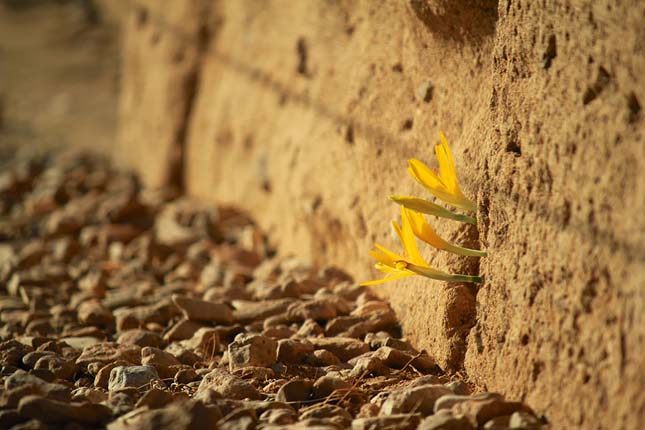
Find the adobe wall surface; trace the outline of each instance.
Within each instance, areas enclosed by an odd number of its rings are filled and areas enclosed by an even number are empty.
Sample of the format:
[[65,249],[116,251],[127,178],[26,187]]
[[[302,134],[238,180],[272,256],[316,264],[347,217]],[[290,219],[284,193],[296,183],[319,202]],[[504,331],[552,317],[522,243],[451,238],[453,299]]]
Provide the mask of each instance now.
[[642,363],[644,331],[645,188],[642,105],[645,101],[645,6],[641,2],[585,1],[549,3],[540,8],[528,1],[298,1],[192,1],[174,12],[150,2],[132,10],[127,30],[120,152],[125,159],[140,170],[149,186],[167,182],[182,164],[186,190],[195,196],[245,206],[283,251],[346,268],[359,280],[374,278],[368,253],[374,241],[397,247],[387,225],[399,210],[386,199],[392,193],[426,195],[406,174],[406,158],[416,157],[433,163],[432,149],[441,128],[450,140],[464,193],[479,202],[477,229],[443,221],[433,223],[439,233],[454,242],[486,248],[490,256],[478,262],[422,248],[431,263],[442,270],[480,273],[487,279],[480,289],[415,279],[376,287],[378,294],[388,298],[404,323],[406,336],[433,355],[445,369],[464,370],[478,385],[524,399],[561,429],[643,428],[645,372]]

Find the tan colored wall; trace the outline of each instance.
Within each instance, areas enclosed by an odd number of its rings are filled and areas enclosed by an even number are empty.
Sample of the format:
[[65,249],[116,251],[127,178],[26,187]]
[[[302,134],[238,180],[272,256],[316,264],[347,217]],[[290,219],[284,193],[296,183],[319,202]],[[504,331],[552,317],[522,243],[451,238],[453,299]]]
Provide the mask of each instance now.
[[[367,252],[375,240],[393,246],[387,224],[398,210],[385,199],[389,193],[423,193],[405,173],[405,160],[413,156],[430,161],[439,128],[451,141],[464,191],[479,202],[477,232],[448,222],[436,222],[437,231],[453,241],[486,247],[490,255],[478,268],[487,281],[479,290],[414,279],[377,288],[405,322],[405,332],[416,345],[427,349],[446,369],[465,369],[472,380],[489,389],[524,398],[562,429],[642,428],[645,411],[643,355],[645,321],[643,317],[645,240],[645,191],[642,105],[645,101],[645,30],[641,24],[645,6],[636,0],[620,7],[610,0],[551,3],[539,8],[533,2],[420,0],[400,1],[205,1],[199,4],[212,7],[212,15],[179,19],[176,26],[152,19],[144,29],[129,28],[126,56],[123,135],[140,136],[139,151],[158,153],[146,164],[138,151],[129,155],[152,186],[167,181],[166,151],[185,145],[185,181],[190,194],[244,206],[261,222],[281,251],[348,268],[359,279],[374,277]],[[202,53],[190,69],[197,73],[196,99],[184,98],[183,117],[161,90],[172,92],[187,75],[181,66],[157,60],[167,54],[144,48],[149,32],[168,33]],[[452,271],[477,270],[478,263],[424,250],[435,266]],[[138,103],[127,102],[133,91],[157,76],[162,77]],[[202,25],[210,27],[210,44],[195,46],[193,36]],[[429,82],[433,87],[431,100],[423,100],[418,89]],[[188,127],[185,140],[170,139],[181,127]],[[174,16],[153,6],[150,15]],[[152,137],[141,131],[152,127]]]

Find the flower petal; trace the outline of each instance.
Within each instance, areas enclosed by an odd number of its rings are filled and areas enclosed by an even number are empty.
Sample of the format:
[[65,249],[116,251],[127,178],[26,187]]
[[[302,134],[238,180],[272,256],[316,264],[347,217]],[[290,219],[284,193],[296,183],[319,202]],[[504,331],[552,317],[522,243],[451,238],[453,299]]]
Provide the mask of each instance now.
[[426,220],[423,214],[405,208],[405,215],[409,220],[415,236],[438,249],[443,250],[450,248],[450,244],[440,237],[439,237]]
[[363,282],[359,285],[364,286],[376,285],[404,278],[406,277],[415,276],[415,274],[411,272],[407,271],[396,274],[385,276],[386,277],[380,279],[369,281]]
[[441,179],[448,189],[453,192],[459,189],[454,161],[450,150],[448,142],[443,132],[440,132],[440,137],[441,143],[434,147],[438,159]]
[[409,219],[406,215],[406,209],[401,205],[401,216],[402,220],[401,233],[401,237],[406,253],[410,260],[412,262],[419,265],[427,265],[420,253],[416,243],[416,239]]

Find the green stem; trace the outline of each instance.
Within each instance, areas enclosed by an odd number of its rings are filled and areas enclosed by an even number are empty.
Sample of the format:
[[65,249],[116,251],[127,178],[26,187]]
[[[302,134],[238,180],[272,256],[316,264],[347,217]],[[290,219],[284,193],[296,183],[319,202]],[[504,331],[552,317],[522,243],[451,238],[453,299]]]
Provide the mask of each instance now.
[[461,222],[467,223],[475,225],[478,224],[476,218],[467,215],[455,213],[445,208],[427,200],[411,196],[390,195],[389,199],[409,209],[422,213],[434,216],[446,218]]
[[450,244],[449,243],[449,247],[445,250],[461,255],[465,256],[484,257],[488,256],[486,250],[477,250],[458,246]]
[[483,282],[483,278],[479,276],[466,275],[460,274],[449,274],[432,268],[420,266],[406,262],[402,262],[405,263],[405,268],[419,275],[440,281],[451,282],[468,282],[479,283]]

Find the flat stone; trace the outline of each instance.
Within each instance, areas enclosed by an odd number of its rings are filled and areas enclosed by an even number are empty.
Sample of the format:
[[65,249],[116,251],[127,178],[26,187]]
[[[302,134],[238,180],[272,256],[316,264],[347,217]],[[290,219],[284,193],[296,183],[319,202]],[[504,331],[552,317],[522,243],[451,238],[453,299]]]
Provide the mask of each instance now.
[[5,379],[4,384],[5,390],[9,391],[16,388],[29,386],[34,387],[33,393],[37,393],[50,399],[65,402],[71,401],[71,390],[66,386],[59,384],[47,382],[31,374],[19,369]]
[[525,411],[517,411],[512,414],[509,421],[509,429],[514,430],[539,430],[541,426],[540,420],[533,414],[529,412]]
[[148,409],[148,407],[140,407],[122,416],[118,419],[110,423],[107,427],[108,430],[157,430],[161,429],[184,430],[214,430],[218,427],[216,423],[222,418],[222,414],[216,406],[210,405],[206,405],[199,401],[192,400],[188,400],[183,402],[172,403],[168,406],[160,409]]
[[314,351],[306,357],[305,362],[313,366],[323,367],[328,366],[337,365],[341,363],[340,359],[333,354],[329,351],[323,349],[319,350]]
[[391,372],[391,369],[384,364],[380,359],[372,355],[367,356],[360,356],[350,360],[355,364],[350,374],[352,376],[358,378],[364,377],[371,374],[380,376],[387,375]]
[[455,415],[463,415],[467,417],[473,426],[482,426],[488,421],[496,417],[513,414],[514,412],[523,411],[533,414],[532,410],[525,405],[519,402],[509,402],[499,399],[477,400],[472,399],[453,405],[452,410]]
[[475,430],[469,420],[465,417],[455,417],[450,410],[442,410],[424,419],[419,426],[417,430]]
[[220,324],[230,324],[234,322],[234,318],[232,310],[226,305],[222,303],[218,303],[201,300],[175,294],[172,297],[173,302],[179,307],[185,317],[190,320],[197,321],[213,322]]
[[344,429],[349,426],[353,418],[351,414],[345,409],[335,405],[329,404],[316,404],[302,409],[300,412],[300,420],[317,419],[333,419],[334,422],[341,424]]
[[142,358],[140,364],[154,367],[159,375],[163,378],[169,378],[174,376],[177,371],[171,367],[181,365],[181,362],[171,354],[165,351],[152,347],[144,347],[141,352]]
[[322,320],[331,320],[337,316],[337,311],[334,305],[330,301],[322,299],[317,300],[312,300],[301,302],[296,302],[290,305],[287,311],[287,318],[291,321],[303,321],[310,319],[317,321]]
[[281,314],[285,312],[291,303],[293,303],[293,299],[288,298],[284,299],[270,300],[261,301],[261,302],[241,300],[235,300],[231,303],[235,309],[233,312],[235,320],[241,323],[246,323],[258,320],[262,320],[274,315]]
[[104,365],[101,363],[92,363],[93,367],[97,366],[101,366],[96,373],[94,381],[94,386],[97,387],[107,389],[110,378],[110,374],[113,368],[120,366],[126,366],[132,364],[122,360],[117,360],[117,361]]
[[413,430],[417,428],[421,420],[421,416],[418,414],[404,414],[400,415],[397,415],[374,417],[353,419],[351,429],[354,430],[380,430],[384,429],[393,430]]
[[85,301],[79,305],[78,310],[77,308],[78,319],[82,324],[106,327],[114,323],[115,319],[111,311],[100,303],[95,301]]
[[278,343],[274,339],[260,335],[252,335],[248,336],[238,336],[235,341],[228,345],[229,363],[230,371],[243,367],[249,366],[268,367],[272,365],[276,362],[276,356]]
[[492,399],[503,400],[503,397],[497,393],[486,392],[484,393],[479,393],[472,396],[465,395],[449,394],[443,396],[438,399],[435,403],[434,412],[436,413],[441,410],[446,409],[451,409],[455,405],[466,401],[473,400],[490,400]]
[[390,394],[381,407],[381,414],[390,415],[405,413],[417,412],[425,416],[431,415],[434,411],[434,404],[441,396],[453,393],[449,389],[442,385],[430,385],[396,391]]
[[18,406],[18,413],[22,416],[36,419],[48,423],[67,423],[71,422],[90,425],[97,425],[106,422],[112,415],[112,410],[105,405],[86,402],[87,403],[67,403],[32,395],[26,397],[21,400]]
[[308,354],[313,352],[314,348],[310,342],[304,340],[302,341],[291,339],[279,339],[277,347],[277,361],[284,363],[298,363],[303,361]]
[[331,395],[336,391],[345,391],[351,389],[352,384],[337,376],[333,375],[324,375],[319,378],[314,382],[313,387],[313,397],[317,399],[322,399],[327,397]]
[[110,342],[101,342],[84,348],[81,354],[76,360],[76,364],[80,366],[85,366],[90,363],[99,362],[105,364],[119,360],[123,360],[133,364],[140,364],[140,347],[133,345],[121,345]]
[[191,338],[180,342],[180,345],[186,348],[199,351],[208,356],[213,356],[219,351],[219,335],[217,329],[209,327],[202,327],[195,332]]
[[221,369],[214,369],[204,376],[197,390],[198,393],[209,389],[211,389],[225,398],[238,399],[236,400],[251,399],[255,400],[261,398],[260,394],[255,387],[248,382]]
[[164,341],[169,342],[180,340],[190,339],[194,335],[196,331],[205,326],[200,323],[186,319],[182,319],[173,325],[171,329],[164,335]]
[[289,381],[280,387],[276,396],[276,401],[287,403],[301,402],[309,399],[312,393],[313,384],[311,380],[297,378]]
[[307,340],[312,343],[315,349],[323,349],[331,352],[338,357],[341,361],[346,362],[352,358],[369,351],[369,346],[363,342],[359,340],[351,338],[336,337],[332,338],[308,338]]
[[57,355],[45,355],[38,360],[34,365],[34,369],[38,370],[41,369],[45,369],[49,371],[58,378],[63,379],[71,379],[73,375],[77,372],[77,367],[75,363]]
[[140,347],[153,347],[160,348],[163,344],[162,336],[158,333],[141,329],[132,329],[121,332],[116,341],[118,344],[125,345],[136,345]]
[[111,370],[108,385],[108,391],[114,391],[126,388],[134,388],[138,389],[144,387],[154,381],[159,379],[159,376],[154,368],[150,366],[117,366]]

